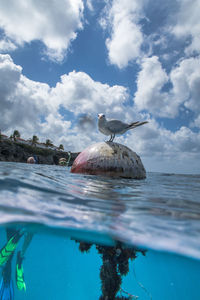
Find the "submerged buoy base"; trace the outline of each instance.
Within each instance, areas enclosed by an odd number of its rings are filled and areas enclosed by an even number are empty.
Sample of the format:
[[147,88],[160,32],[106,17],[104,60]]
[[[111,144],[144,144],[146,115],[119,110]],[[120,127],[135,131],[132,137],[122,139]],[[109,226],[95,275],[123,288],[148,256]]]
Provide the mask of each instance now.
[[87,174],[94,175],[103,175],[113,177],[131,178],[138,179],[142,179],[146,178],[146,172],[141,160],[139,156],[129,148],[121,144],[112,142],[101,142],[90,146],[80,153],[75,160],[72,166],[71,171],[73,173]]

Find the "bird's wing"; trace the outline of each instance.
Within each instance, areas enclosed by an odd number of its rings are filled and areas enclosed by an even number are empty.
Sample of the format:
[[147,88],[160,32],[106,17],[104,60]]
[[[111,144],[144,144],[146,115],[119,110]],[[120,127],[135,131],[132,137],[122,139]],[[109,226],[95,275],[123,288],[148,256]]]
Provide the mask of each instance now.
[[111,131],[113,133],[118,133],[122,131],[129,126],[127,125],[129,124],[124,123],[119,120],[111,120],[109,121],[108,121],[106,125],[107,129]]

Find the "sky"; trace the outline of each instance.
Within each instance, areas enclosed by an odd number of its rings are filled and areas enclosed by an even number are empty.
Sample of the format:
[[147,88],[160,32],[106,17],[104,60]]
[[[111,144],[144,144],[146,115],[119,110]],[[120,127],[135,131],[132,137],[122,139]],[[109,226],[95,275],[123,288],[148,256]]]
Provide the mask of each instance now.
[[103,0],[0,0],[0,128],[3,133],[9,135],[16,129],[20,132],[22,138],[27,139],[36,134],[41,142],[51,139],[55,145],[63,144],[66,151],[81,151],[90,145],[108,139],[97,130],[97,113],[104,113],[108,119],[119,119],[127,123],[148,120],[148,124],[129,131],[125,134],[116,138],[115,142],[125,144],[140,156],[147,171],[178,173],[200,173],[200,7],[200,0]]

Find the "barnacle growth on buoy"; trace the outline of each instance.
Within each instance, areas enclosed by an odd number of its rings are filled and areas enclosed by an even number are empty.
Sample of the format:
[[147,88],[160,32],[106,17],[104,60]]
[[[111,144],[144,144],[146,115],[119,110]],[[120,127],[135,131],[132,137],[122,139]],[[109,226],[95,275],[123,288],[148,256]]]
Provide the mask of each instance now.
[[146,172],[141,160],[139,156],[129,148],[121,144],[112,142],[101,142],[90,146],[84,150],[78,155],[73,164],[71,170],[72,173],[77,173],[95,175],[103,175],[113,177],[131,178],[138,179],[142,179],[146,178]]

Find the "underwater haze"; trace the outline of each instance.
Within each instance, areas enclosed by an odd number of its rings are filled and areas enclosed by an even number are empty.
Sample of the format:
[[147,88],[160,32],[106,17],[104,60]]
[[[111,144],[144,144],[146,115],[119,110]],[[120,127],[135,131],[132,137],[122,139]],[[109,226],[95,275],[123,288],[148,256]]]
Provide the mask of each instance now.
[[[147,299],[162,300],[200,300],[200,287],[199,283],[200,273],[200,175],[169,174],[159,173],[147,173],[146,180],[119,179],[70,173],[70,168],[55,166],[24,164],[20,163],[0,162],[0,250],[4,247],[8,241],[8,232],[20,233],[19,240],[9,258],[11,265],[11,276],[14,292],[11,299],[22,300],[33,300],[37,299],[50,300],[64,299],[77,300]],[[34,236],[26,250],[23,265],[24,279],[26,286],[26,290],[17,288],[15,274],[16,270],[17,254],[23,247],[23,243],[27,232]],[[0,251],[0,263],[3,278],[5,265]],[[0,291],[0,299],[7,300],[2,297]]]

